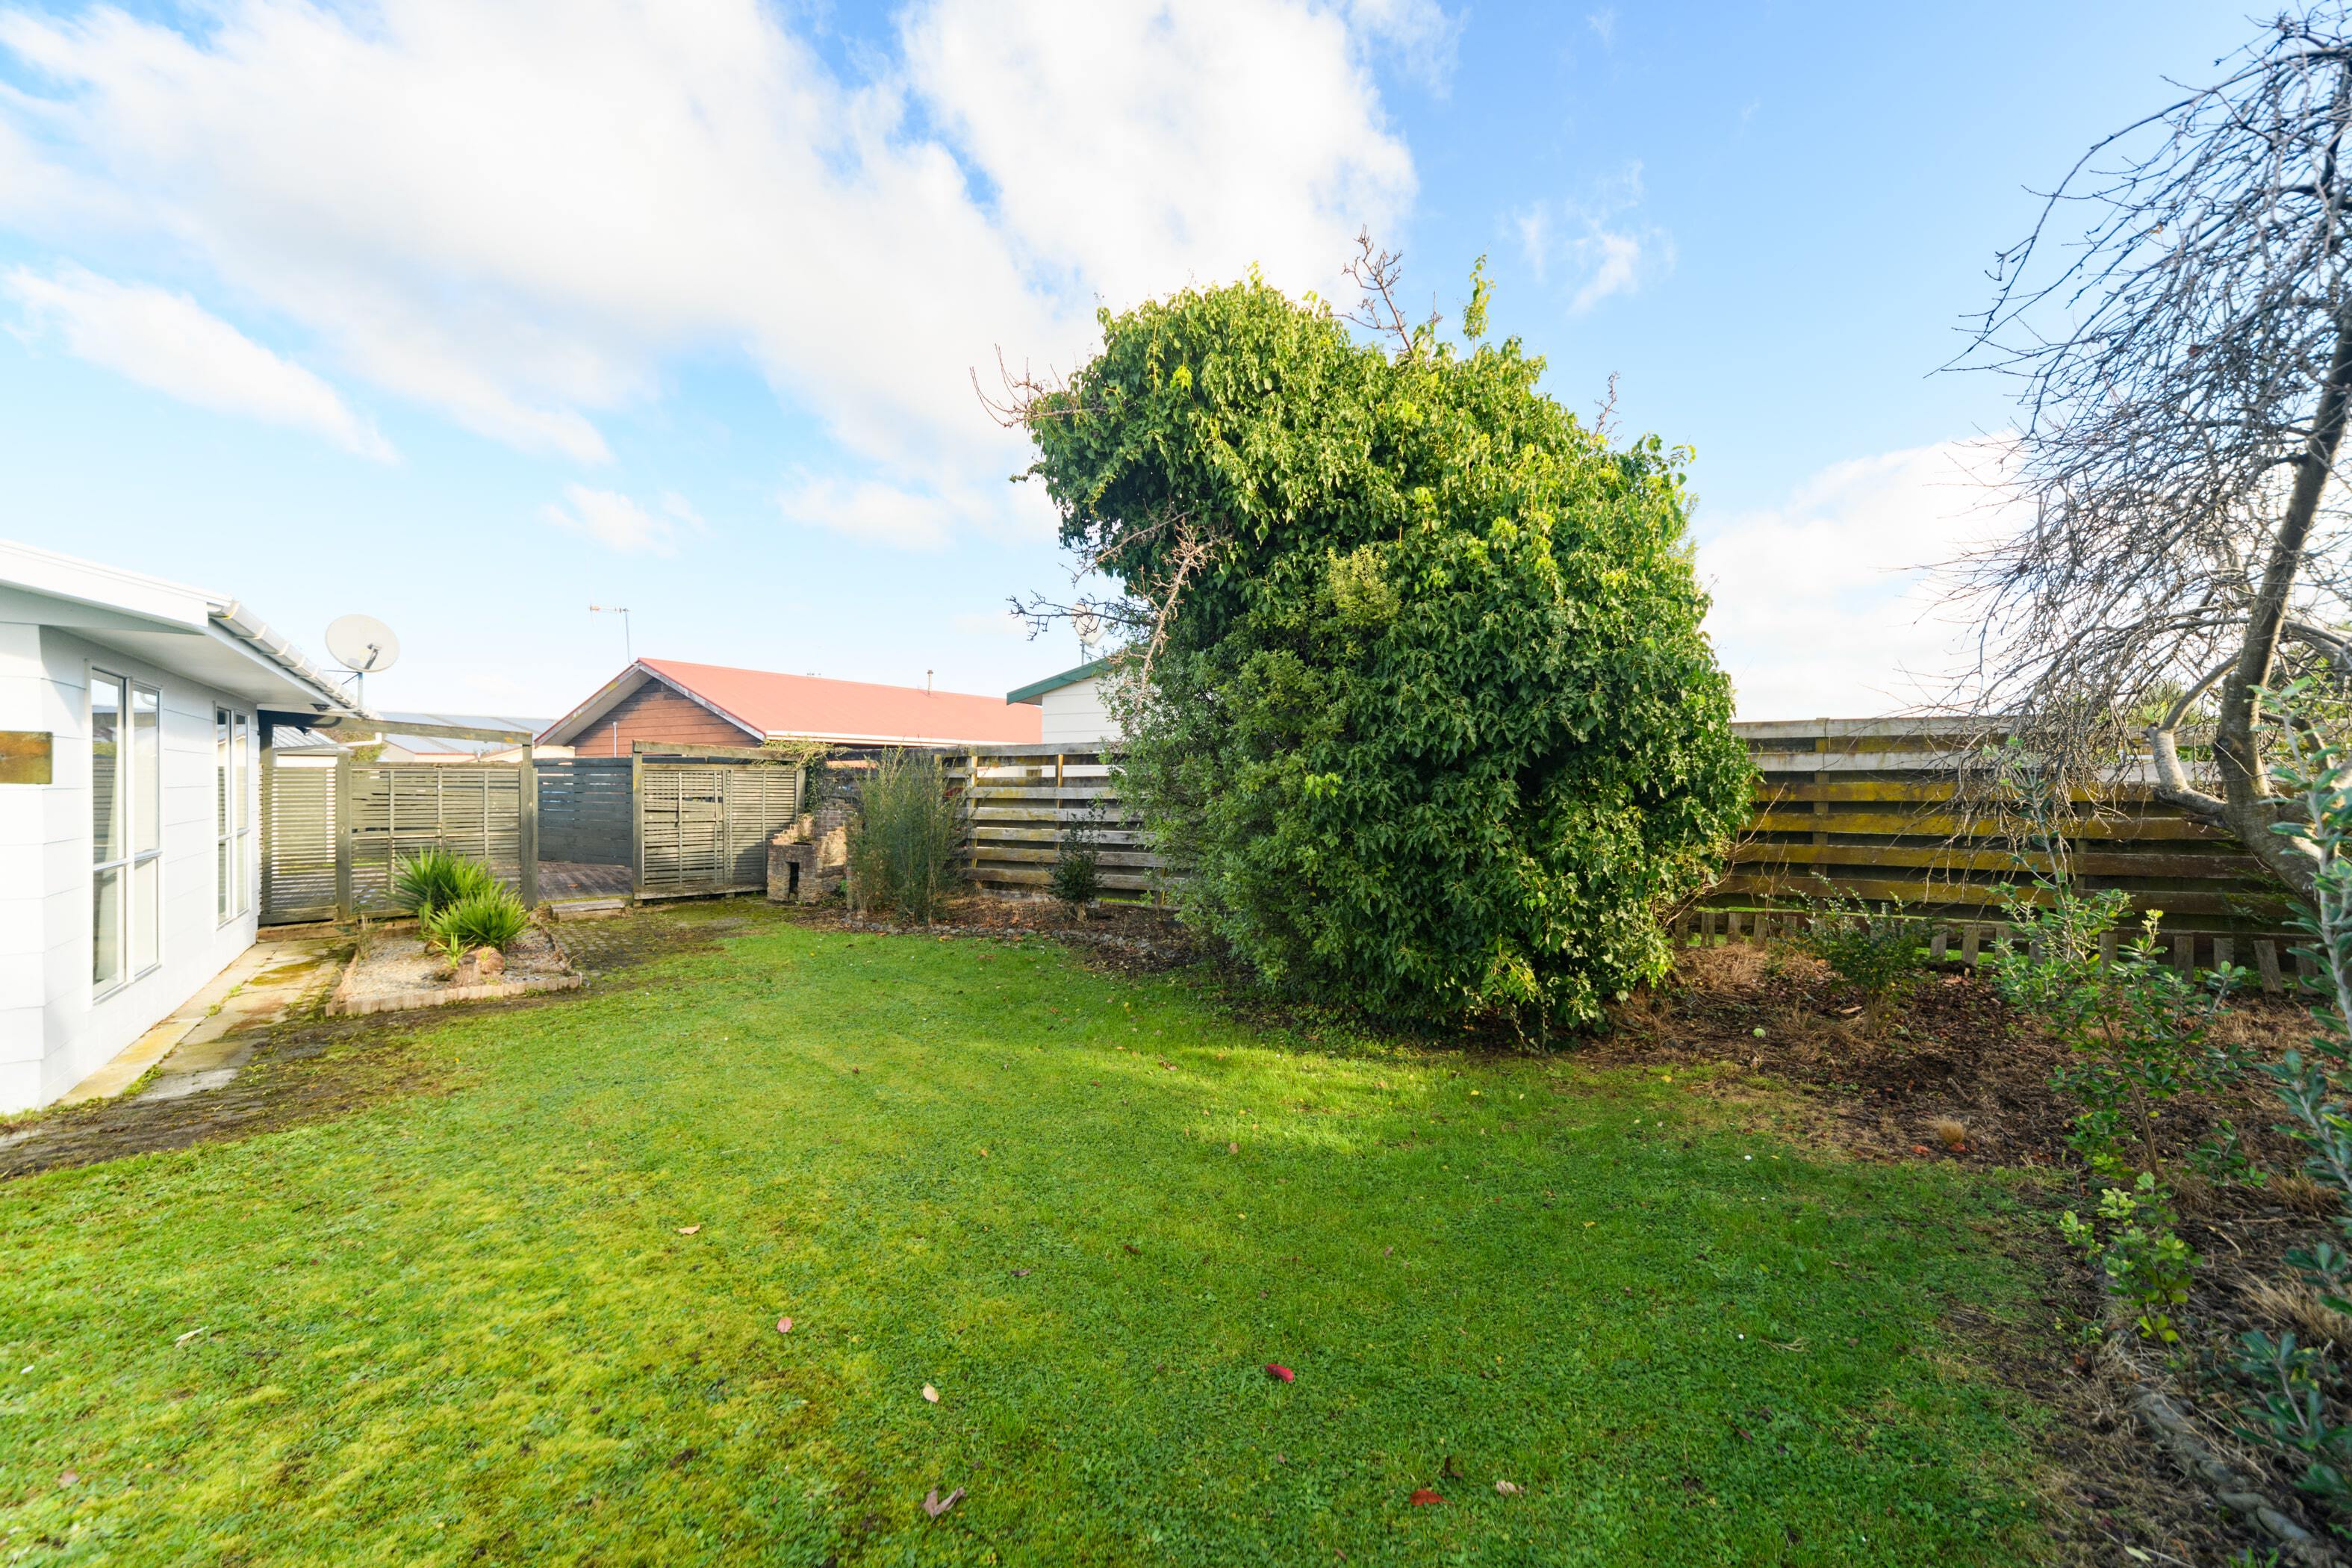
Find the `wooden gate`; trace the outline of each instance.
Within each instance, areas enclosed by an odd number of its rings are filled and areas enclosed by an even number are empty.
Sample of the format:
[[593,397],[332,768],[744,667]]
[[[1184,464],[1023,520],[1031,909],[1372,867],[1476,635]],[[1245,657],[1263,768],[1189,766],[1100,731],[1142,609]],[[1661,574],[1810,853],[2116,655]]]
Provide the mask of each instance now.
[[632,757],[635,832],[635,862],[637,898],[649,899],[765,890],[768,840],[800,815],[803,770],[756,749],[709,749],[639,752]]
[[633,762],[627,756],[538,760],[537,781],[541,858],[549,861],[620,865],[631,864],[633,845],[631,796]]
[[474,765],[366,763],[341,752],[329,760],[315,753],[282,755],[264,750],[262,778],[262,924],[275,924],[401,912],[392,895],[393,869],[398,859],[428,848],[441,848],[485,863],[529,905],[537,901],[536,792],[531,762]]

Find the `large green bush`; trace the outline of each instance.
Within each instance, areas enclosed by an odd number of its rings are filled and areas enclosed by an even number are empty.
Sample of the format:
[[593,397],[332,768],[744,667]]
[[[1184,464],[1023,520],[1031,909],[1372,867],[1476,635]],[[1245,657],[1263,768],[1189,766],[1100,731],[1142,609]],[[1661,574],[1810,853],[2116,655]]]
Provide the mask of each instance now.
[[[1282,985],[1429,1021],[1501,1014],[1540,1025],[1593,1021],[1605,999],[1668,968],[1657,911],[1708,879],[1748,803],[1750,766],[1729,726],[1731,691],[1699,627],[1707,603],[1693,574],[1681,453],[1650,438],[1619,448],[1536,389],[1542,366],[1514,341],[1458,352],[1423,331],[1397,353],[1355,342],[1325,304],[1295,302],[1255,279],[1102,316],[1104,349],[1062,389],[1026,406],[1041,478],[1062,513],[1062,542],[1125,586],[1145,641],[1127,655],[1128,786],[1161,849],[1184,874],[1182,910]],[[1468,321],[1483,330],[1483,285]]]

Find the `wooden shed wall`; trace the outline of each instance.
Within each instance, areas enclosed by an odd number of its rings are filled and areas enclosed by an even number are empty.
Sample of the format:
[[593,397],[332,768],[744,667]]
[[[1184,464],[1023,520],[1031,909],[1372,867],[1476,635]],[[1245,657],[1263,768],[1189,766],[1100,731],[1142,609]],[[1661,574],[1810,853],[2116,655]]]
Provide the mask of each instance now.
[[630,756],[632,742],[639,741],[676,744],[742,746],[758,745],[764,737],[752,733],[665,686],[650,680],[574,741],[574,754],[581,757]]

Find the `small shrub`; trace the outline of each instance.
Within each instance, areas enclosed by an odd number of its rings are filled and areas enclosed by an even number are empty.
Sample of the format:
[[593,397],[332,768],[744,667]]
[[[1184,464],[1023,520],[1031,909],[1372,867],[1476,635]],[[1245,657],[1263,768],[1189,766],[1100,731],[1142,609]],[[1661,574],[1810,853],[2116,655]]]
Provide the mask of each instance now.
[[505,948],[516,942],[529,927],[530,915],[517,897],[505,887],[494,885],[487,889],[475,890],[436,910],[427,921],[427,931],[436,945],[455,960],[476,947]]
[[499,887],[493,873],[478,862],[436,847],[399,860],[394,867],[392,892],[396,903],[423,921],[440,909],[468,896]]
[[1065,825],[1049,889],[1054,898],[1081,914],[1100,897],[1102,886],[1095,814],[1091,809],[1082,819]]
[[941,759],[936,754],[890,752],[880,756],[861,790],[859,819],[848,840],[849,878],[853,903],[860,911],[887,907],[908,921],[929,924],[938,916],[951,888],[963,825],[961,803],[950,795]]
[[1919,921],[1904,913],[1898,901],[1878,908],[1837,893],[1808,900],[1809,921],[1799,945],[1863,993],[1865,1030],[1874,1037],[1883,1032],[1887,1007],[1907,996],[1924,963]]
[[2142,1172],[2130,1190],[2111,1186],[2102,1190],[2096,1225],[2083,1220],[2071,1209],[2061,1216],[2060,1226],[2067,1241],[2101,1267],[2111,1289],[2135,1310],[2137,1328],[2143,1337],[2171,1344],[2179,1339],[2168,1311],[2187,1300],[2189,1285],[2200,1260],[2179,1236],[2168,1194],[2151,1173]]

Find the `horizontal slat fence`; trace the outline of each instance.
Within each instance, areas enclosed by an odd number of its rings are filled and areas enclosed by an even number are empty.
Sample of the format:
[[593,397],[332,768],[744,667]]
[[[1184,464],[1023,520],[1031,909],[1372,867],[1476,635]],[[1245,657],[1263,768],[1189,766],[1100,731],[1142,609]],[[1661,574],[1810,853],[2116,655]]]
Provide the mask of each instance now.
[[346,763],[343,819],[349,846],[348,896],[351,908],[359,913],[389,914],[400,911],[392,893],[392,870],[397,861],[428,848],[438,848],[484,863],[502,882],[529,895],[523,866],[521,795],[525,770],[514,765],[398,764]]
[[1117,792],[1114,772],[1100,752],[1027,744],[944,755],[950,784],[965,792],[968,816],[963,875],[983,888],[1007,892],[1045,892],[1066,836],[1075,828],[1084,829],[1095,841],[1102,884],[1116,900],[1149,901],[1161,890],[1161,862],[1143,841],[1139,825],[1129,816]]
[[539,760],[536,763],[541,858],[544,860],[625,866],[630,864],[632,838],[631,759],[625,756]]
[[[1923,939],[1948,955],[1972,957],[1997,934],[2002,885],[2023,886],[2049,865],[1996,810],[1961,786],[1969,738],[1937,720],[1890,720],[1738,723],[1758,768],[1757,807],[1730,855],[1727,874],[1686,917],[1686,937],[1785,927],[1825,879],[1841,893],[1876,901],[1898,899],[1923,917]],[[2283,891],[2237,844],[2156,800],[2146,782],[2128,781],[2082,805],[2068,831],[2072,868],[2084,887],[2124,889],[2140,910],[2163,910],[2167,948],[2185,963],[2247,964],[2270,975],[2295,943]],[[1115,770],[1101,752],[1044,745],[986,748],[946,754],[950,781],[970,792],[966,878],[982,887],[1008,892],[1043,892],[1070,825],[1093,815],[1106,884],[1121,899],[1154,899],[1164,890],[1163,868],[1118,797]]]
[[[2016,819],[2004,817],[1990,798],[1961,785],[1969,741],[1947,724],[1927,719],[1737,724],[1758,766],[1757,809],[1733,852],[1728,875],[1700,903],[1709,910],[1761,914],[1789,911],[1822,889],[1816,872],[1842,893],[1875,901],[1896,900],[1915,908],[1951,942],[2000,920],[2000,888],[2025,885],[2052,864]],[[2138,910],[2161,910],[2167,945],[2186,963],[2250,963],[2257,941],[2273,955],[2292,946],[2284,892],[2240,846],[2157,799],[2143,776],[2107,788],[2097,802],[2081,798],[2065,829],[2071,868],[2082,887],[2126,890]]]

